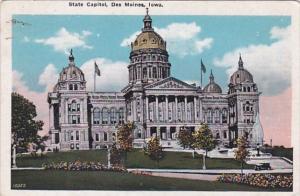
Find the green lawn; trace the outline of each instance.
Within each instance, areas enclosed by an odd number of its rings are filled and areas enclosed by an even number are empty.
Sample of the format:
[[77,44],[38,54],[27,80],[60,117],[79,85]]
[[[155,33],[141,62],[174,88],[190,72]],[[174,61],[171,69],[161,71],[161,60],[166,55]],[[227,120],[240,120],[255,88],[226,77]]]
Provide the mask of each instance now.
[[69,171],[46,170],[42,171],[12,171],[12,189],[16,185],[21,184],[25,184],[26,187],[21,189],[40,190],[113,190],[175,190],[198,191],[271,191],[290,191],[292,190],[276,189],[266,189],[253,187],[246,185],[230,184],[215,182],[181,179],[137,175],[129,173],[85,171]]
[[[52,153],[48,153],[45,157],[39,158],[34,158],[29,155],[23,156],[17,158],[17,167],[41,167],[43,163],[65,161],[73,161],[77,160],[86,161],[99,161],[106,164],[107,163],[106,150],[90,150],[88,151],[75,151]],[[164,159],[159,162],[159,168],[172,169],[198,169],[202,168],[202,156],[198,155],[197,154],[194,160],[191,153],[179,152],[165,152]],[[127,168],[157,168],[157,162],[152,160],[146,155],[144,155],[143,150],[138,149],[134,149],[132,152],[128,153],[127,164]],[[206,163],[207,169],[216,169],[220,168],[225,169],[235,169],[240,168],[240,164],[238,161],[231,159],[224,159],[212,158],[214,159],[207,158]],[[253,165],[245,165],[244,168],[253,168]]]

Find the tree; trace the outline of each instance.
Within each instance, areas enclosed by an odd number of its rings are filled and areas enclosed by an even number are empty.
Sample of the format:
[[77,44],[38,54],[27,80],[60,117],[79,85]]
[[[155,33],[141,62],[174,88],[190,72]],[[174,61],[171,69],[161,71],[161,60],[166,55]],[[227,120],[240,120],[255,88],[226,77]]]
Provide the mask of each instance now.
[[161,144],[160,146],[160,141],[158,137],[156,136],[157,137],[152,137],[148,142],[147,147],[147,151],[146,153],[151,159],[156,161],[157,163],[157,167],[159,167],[159,162],[163,157],[163,152]]
[[43,156],[43,152],[45,151],[46,146],[45,142],[47,141],[49,137],[47,136],[40,136],[38,135],[32,139],[31,143],[34,145],[35,145],[35,152],[32,153],[33,156],[37,156],[36,152],[38,152],[38,150],[41,150],[41,156]]
[[189,130],[185,127],[184,127],[182,128],[181,128],[178,134],[178,141],[179,145],[183,147],[184,149],[187,148],[192,148],[193,150],[193,159],[194,157],[194,148],[193,144],[194,142],[194,138],[191,131]]
[[244,163],[246,159],[249,154],[249,151],[247,149],[248,144],[247,140],[245,136],[244,136],[237,138],[237,150],[235,150],[235,159],[239,161],[240,161],[241,165],[241,174],[243,174],[243,163]]
[[127,152],[131,151],[133,147],[133,131],[135,127],[135,126],[133,122],[128,122],[124,124],[123,124],[118,127],[117,136],[117,143],[119,148],[124,155],[124,166],[126,167],[127,156]]
[[191,148],[193,143],[193,139],[194,139],[191,131],[189,130],[185,127],[183,128],[181,128],[178,134],[178,141],[179,145],[183,147],[184,149],[187,148]]
[[214,141],[212,133],[207,124],[202,124],[200,128],[193,134],[194,140],[193,146],[196,148],[202,149],[205,150],[205,155],[203,155],[203,169],[206,169],[205,160],[205,159],[207,156],[207,152],[211,150],[215,147],[215,141]]
[[26,150],[27,150],[28,143],[33,142],[31,141],[37,140],[37,135],[38,131],[42,130],[43,125],[43,121],[35,120],[36,116],[37,116],[36,109],[35,105],[27,99],[25,98],[21,95],[15,92],[11,93],[12,99],[12,120],[11,129],[14,142],[14,144],[16,144],[18,148],[22,148]]

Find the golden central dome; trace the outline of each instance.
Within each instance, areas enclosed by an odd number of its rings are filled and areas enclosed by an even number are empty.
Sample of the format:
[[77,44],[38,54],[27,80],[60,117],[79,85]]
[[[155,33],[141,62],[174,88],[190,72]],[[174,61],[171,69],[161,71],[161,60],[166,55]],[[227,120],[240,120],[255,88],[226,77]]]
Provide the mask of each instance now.
[[160,35],[153,31],[144,31],[138,35],[136,39],[132,44],[132,50],[148,49],[151,48],[151,49],[156,48],[164,50],[166,50],[166,46],[165,42]]

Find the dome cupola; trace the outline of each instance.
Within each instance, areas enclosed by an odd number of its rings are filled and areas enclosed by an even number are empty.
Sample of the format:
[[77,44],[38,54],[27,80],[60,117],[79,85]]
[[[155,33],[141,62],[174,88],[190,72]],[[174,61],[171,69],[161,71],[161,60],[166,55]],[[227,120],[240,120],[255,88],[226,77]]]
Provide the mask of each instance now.
[[209,84],[204,87],[203,91],[206,93],[222,93],[222,90],[220,86],[216,83],[215,84],[214,77],[211,69],[211,73],[209,78],[210,80]]

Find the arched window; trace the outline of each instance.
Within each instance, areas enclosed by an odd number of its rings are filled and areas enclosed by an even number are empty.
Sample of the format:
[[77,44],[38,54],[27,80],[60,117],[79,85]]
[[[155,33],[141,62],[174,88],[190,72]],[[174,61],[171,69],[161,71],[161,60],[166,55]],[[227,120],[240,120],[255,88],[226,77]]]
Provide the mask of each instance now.
[[71,111],[76,111],[77,109],[76,101],[74,99],[71,104]]
[[73,90],[73,85],[71,84],[69,84],[69,90]]
[[139,129],[137,134],[137,138],[141,138],[142,136],[141,130]]
[[227,123],[227,110],[224,108],[222,111],[222,123]]
[[108,124],[109,114],[108,109],[104,107],[102,110],[102,124]]
[[110,124],[116,124],[116,109],[115,108],[111,108],[110,111]]
[[93,112],[93,123],[96,124],[100,124],[100,109],[97,107],[96,107]]
[[250,92],[250,87],[247,87],[248,92]]
[[76,83],[74,86],[74,90],[78,90],[78,85]]

